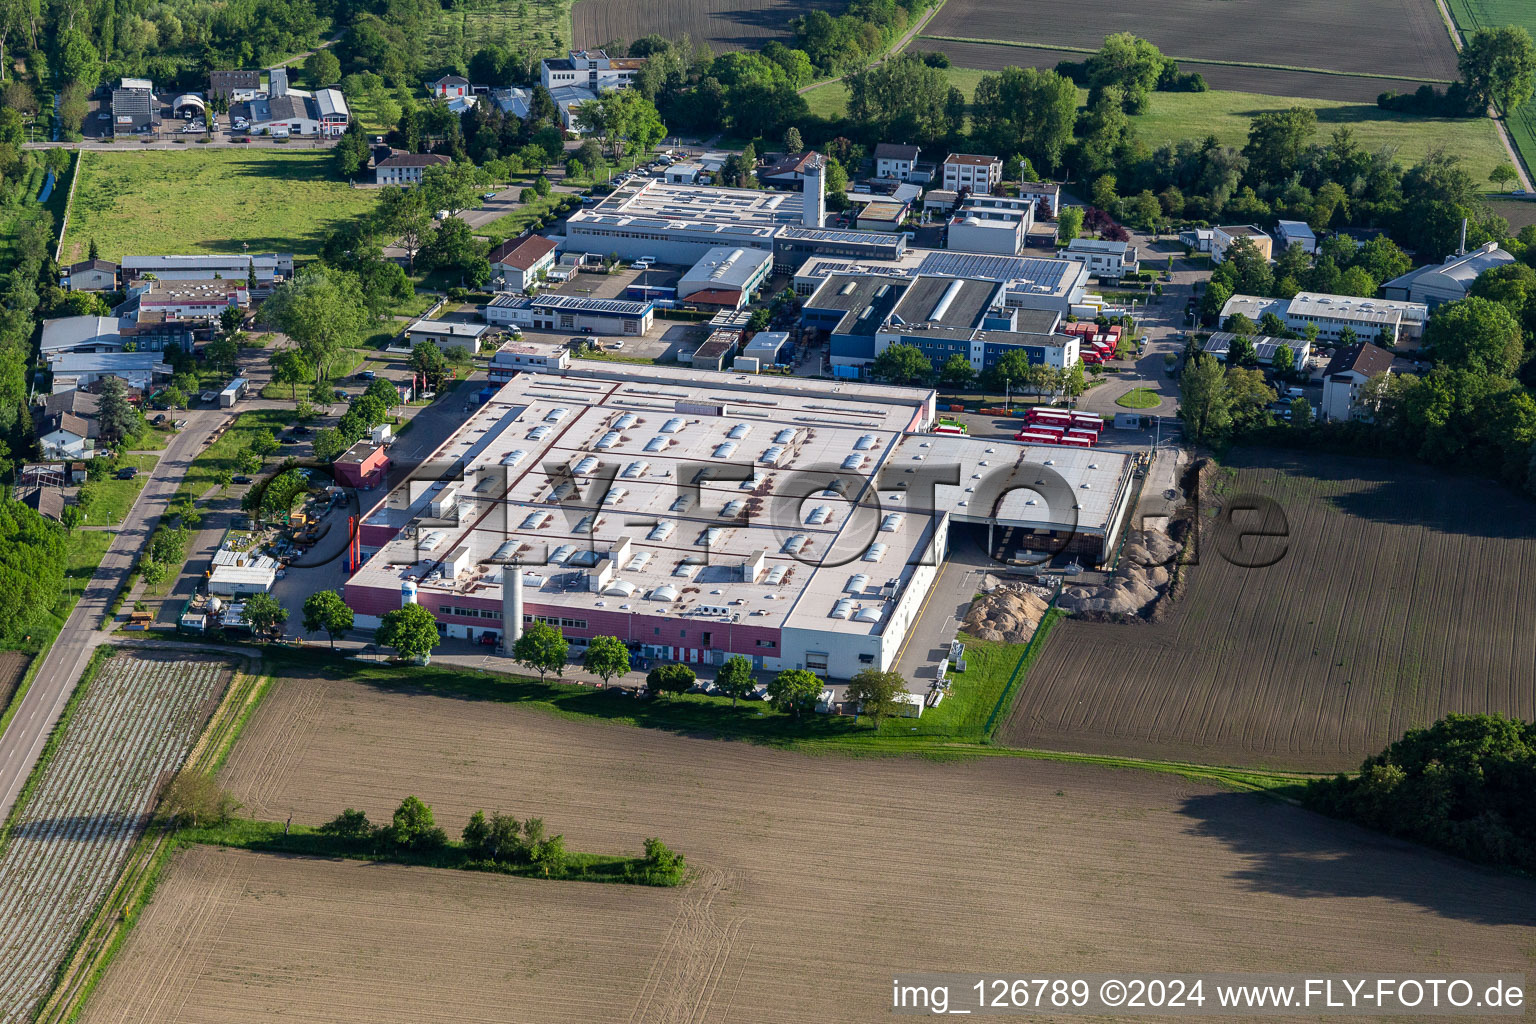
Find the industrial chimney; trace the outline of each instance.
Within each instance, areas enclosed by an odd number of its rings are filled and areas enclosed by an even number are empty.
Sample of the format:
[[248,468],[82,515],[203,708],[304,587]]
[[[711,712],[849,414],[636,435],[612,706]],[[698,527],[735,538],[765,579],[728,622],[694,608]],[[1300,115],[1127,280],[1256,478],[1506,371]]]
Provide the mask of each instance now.
[[504,563],[502,570],[502,653],[509,656],[513,653],[513,646],[523,633],[523,572],[519,563],[514,562]]
[[802,223],[804,227],[821,228],[825,218],[825,161],[820,155],[813,155],[805,167],[803,182],[803,204]]

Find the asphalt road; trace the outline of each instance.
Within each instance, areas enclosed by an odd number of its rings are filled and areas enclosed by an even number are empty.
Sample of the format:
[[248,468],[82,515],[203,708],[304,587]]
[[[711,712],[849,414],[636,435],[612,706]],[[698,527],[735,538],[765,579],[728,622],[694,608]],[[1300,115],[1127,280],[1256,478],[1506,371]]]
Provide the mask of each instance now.
[[202,450],[202,443],[228,415],[218,410],[187,411],[188,426],[173,438],[146,482],[87,587],[47,655],[10,724],[0,736],[0,820],[8,813],[25,783],[93,650],[108,637],[98,628],[117,589],[122,586],[139,553],[175,493],[192,459]]

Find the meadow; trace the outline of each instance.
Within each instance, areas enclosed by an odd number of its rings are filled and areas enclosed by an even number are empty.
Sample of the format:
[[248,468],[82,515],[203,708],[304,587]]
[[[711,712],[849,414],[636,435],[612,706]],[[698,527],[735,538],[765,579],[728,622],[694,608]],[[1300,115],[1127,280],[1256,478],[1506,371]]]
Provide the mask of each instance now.
[[[1446,0],[1453,18],[1465,36],[1480,29],[1519,24],[1536,36],[1536,6],[1526,0]],[[1528,170],[1536,165],[1536,97],[1514,110],[1506,112],[1506,126],[1513,142]]]
[[377,191],[354,188],[333,178],[329,151],[282,152],[190,147],[184,150],[83,154],[61,262],[83,259],[93,239],[104,259],[119,260],[129,254],[190,253],[291,252],[298,256],[316,256],[328,234],[339,224],[374,208]]

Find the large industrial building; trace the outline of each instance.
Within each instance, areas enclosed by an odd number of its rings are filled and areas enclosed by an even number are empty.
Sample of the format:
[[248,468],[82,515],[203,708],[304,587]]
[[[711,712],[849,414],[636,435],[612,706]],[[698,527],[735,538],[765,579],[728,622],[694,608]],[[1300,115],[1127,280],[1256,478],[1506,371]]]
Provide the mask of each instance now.
[[1046,310],[1062,315],[1095,316],[1098,307],[1085,304],[1090,273],[1082,263],[1063,259],[992,255],[910,248],[894,258],[851,260],[834,256],[814,256],[804,261],[795,272],[793,288],[798,295],[811,297],[826,279],[832,275],[865,276],[912,279],[922,276],[959,277],[991,280],[1004,284],[1003,303],[1013,308]]
[[397,488],[363,516],[358,534],[364,561],[344,592],[364,629],[409,601],[431,610],[445,636],[502,642],[534,620],[556,624],[577,645],[596,635],[616,635],[641,656],[709,664],[739,653],[765,671],[799,667],[843,679],[868,666],[892,667],[939,573],[952,528],[1011,526],[1019,543],[1037,550],[1057,547],[1096,561],[1115,546],[1131,493],[1131,459],[1108,451],[1033,448],[1010,441],[932,434],[936,399],[933,391],[658,367],[591,364],[552,374],[519,374],[478,410],[426,463],[432,471]]

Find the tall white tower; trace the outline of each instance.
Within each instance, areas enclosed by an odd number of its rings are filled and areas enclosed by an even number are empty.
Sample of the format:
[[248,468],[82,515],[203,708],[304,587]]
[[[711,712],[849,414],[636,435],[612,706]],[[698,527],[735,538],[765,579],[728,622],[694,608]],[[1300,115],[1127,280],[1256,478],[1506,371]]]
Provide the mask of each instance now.
[[815,154],[806,166],[803,182],[803,202],[802,223],[804,227],[821,228],[825,219],[825,196],[824,191],[825,163],[823,157]]
[[520,564],[513,562],[503,564],[502,571],[502,652],[507,655],[511,655],[513,646],[523,633],[523,574]]

